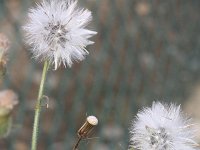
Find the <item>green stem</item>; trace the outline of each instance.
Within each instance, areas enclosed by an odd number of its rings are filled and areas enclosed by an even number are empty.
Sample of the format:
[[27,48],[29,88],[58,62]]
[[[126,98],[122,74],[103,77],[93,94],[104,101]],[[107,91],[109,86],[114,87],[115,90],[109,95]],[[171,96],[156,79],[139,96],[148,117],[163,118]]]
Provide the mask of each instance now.
[[44,64],[43,70],[42,77],[39,90],[36,106],[35,110],[34,123],[33,127],[32,140],[31,150],[36,150],[37,148],[38,133],[39,125],[39,121],[41,109],[42,105],[41,107],[41,103],[43,95],[43,91],[45,82],[48,69],[49,65],[50,64],[46,61]]
[[4,54],[4,50],[2,49],[0,49],[0,61],[1,61]]

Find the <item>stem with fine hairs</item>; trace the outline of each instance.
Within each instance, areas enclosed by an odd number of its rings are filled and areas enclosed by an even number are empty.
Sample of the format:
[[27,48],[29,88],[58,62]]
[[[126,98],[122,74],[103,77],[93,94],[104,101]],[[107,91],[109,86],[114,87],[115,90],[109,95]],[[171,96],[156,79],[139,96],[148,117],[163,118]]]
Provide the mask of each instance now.
[[39,125],[39,121],[41,109],[42,105],[41,107],[43,94],[44,86],[46,78],[46,77],[48,70],[49,66],[49,62],[47,61],[45,61],[44,65],[43,70],[40,86],[38,96],[36,105],[35,110],[34,122],[33,129],[32,137],[31,150],[36,150],[37,148],[38,135]]

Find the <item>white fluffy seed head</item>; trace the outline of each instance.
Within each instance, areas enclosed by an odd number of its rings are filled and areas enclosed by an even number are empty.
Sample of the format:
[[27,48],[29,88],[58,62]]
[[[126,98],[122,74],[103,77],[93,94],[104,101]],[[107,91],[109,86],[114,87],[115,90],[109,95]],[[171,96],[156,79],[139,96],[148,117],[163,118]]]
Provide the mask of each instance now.
[[92,20],[92,16],[90,11],[86,9],[81,9],[77,8],[77,0],[44,0],[34,8],[30,9],[28,16],[28,23],[24,27],[26,34],[26,43],[32,46],[31,52],[32,51],[34,58],[43,61],[48,60],[55,65],[56,70],[62,63],[66,66],[71,67],[73,61],[79,61],[83,60],[88,53],[86,49],[87,45],[93,44],[94,43],[87,38],[89,38],[96,34],[97,32],[86,29],[86,27],[91,20]]
[[130,131],[131,136],[130,143],[131,141],[131,146],[138,150],[196,150],[198,149],[194,147],[197,145],[194,140],[194,131],[193,126],[190,122],[190,118],[189,120],[182,112],[179,106],[172,104],[169,105],[165,104],[164,105],[159,102],[154,102],[151,108],[145,108],[139,112],[138,113],[136,118],[133,122]]

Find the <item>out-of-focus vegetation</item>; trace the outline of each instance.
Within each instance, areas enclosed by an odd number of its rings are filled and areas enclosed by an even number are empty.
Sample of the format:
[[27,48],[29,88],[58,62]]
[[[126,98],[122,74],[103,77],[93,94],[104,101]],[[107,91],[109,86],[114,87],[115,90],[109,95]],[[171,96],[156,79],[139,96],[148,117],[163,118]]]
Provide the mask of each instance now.
[[[95,45],[89,47],[90,55],[87,56],[86,60],[67,69],[61,68],[57,71],[50,71],[45,92],[50,98],[50,109],[43,109],[39,145],[39,150],[60,150],[71,149],[76,139],[76,132],[87,115],[96,115],[99,119],[99,125],[90,139],[81,142],[80,149],[103,150],[116,150],[127,149],[129,140],[128,130],[130,123],[138,109],[149,104],[155,100],[171,101],[182,104],[186,111],[193,116],[196,121],[200,120],[200,113],[199,109],[193,108],[198,106],[198,97],[194,99],[194,93],[200,83],[200,21],[199,17],[200,11],[200,0],[195,0],[191,1],[185,0],[170,0],[166,1],[152,0],[80,0],[79,3],[89,9],[93,12],[94,20],[90,28],[98,31],[98,35],[94,37]],[[42,65],[31,59],[31,55],[28,50],[31,48],[24,44],[22,26],[26,20],[26,15],[28,8],[33,6],[36,1],[26,0],[0,0],[0,32],[7,34],[11,42],[11,47],[8,55],[9,59],[5,79],[1,85],[1,89],[10,88],[16,91],[19,96],[19,103],[18,107],[14,112],[14,122],[17,126],[12,129],[10,136],[0,140],[0,150],[28,150],[30,146],[30,142],[32,130],[34,104],[41,76]]]

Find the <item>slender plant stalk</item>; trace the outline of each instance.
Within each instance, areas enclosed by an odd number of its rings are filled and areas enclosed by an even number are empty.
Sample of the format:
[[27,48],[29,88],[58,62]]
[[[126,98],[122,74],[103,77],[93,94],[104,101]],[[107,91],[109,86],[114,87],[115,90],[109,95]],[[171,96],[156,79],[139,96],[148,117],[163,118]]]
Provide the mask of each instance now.
[[43,92],[45,82],[47,73],[49,66],[49,62],[47,61],[45,61],[43,69],[42,77],[39,90],[36,106],[35,110],[34,123],[33,127],[32,140],[31,150],[36,150],[37,148],[38,133],[39,125],[39,121],[41,109],[42,105],[41,107],[42,102]]
[[74,150],[78,150],[78,148],[79,144],[82,139],[82,137],[79,137],[73,149]]

